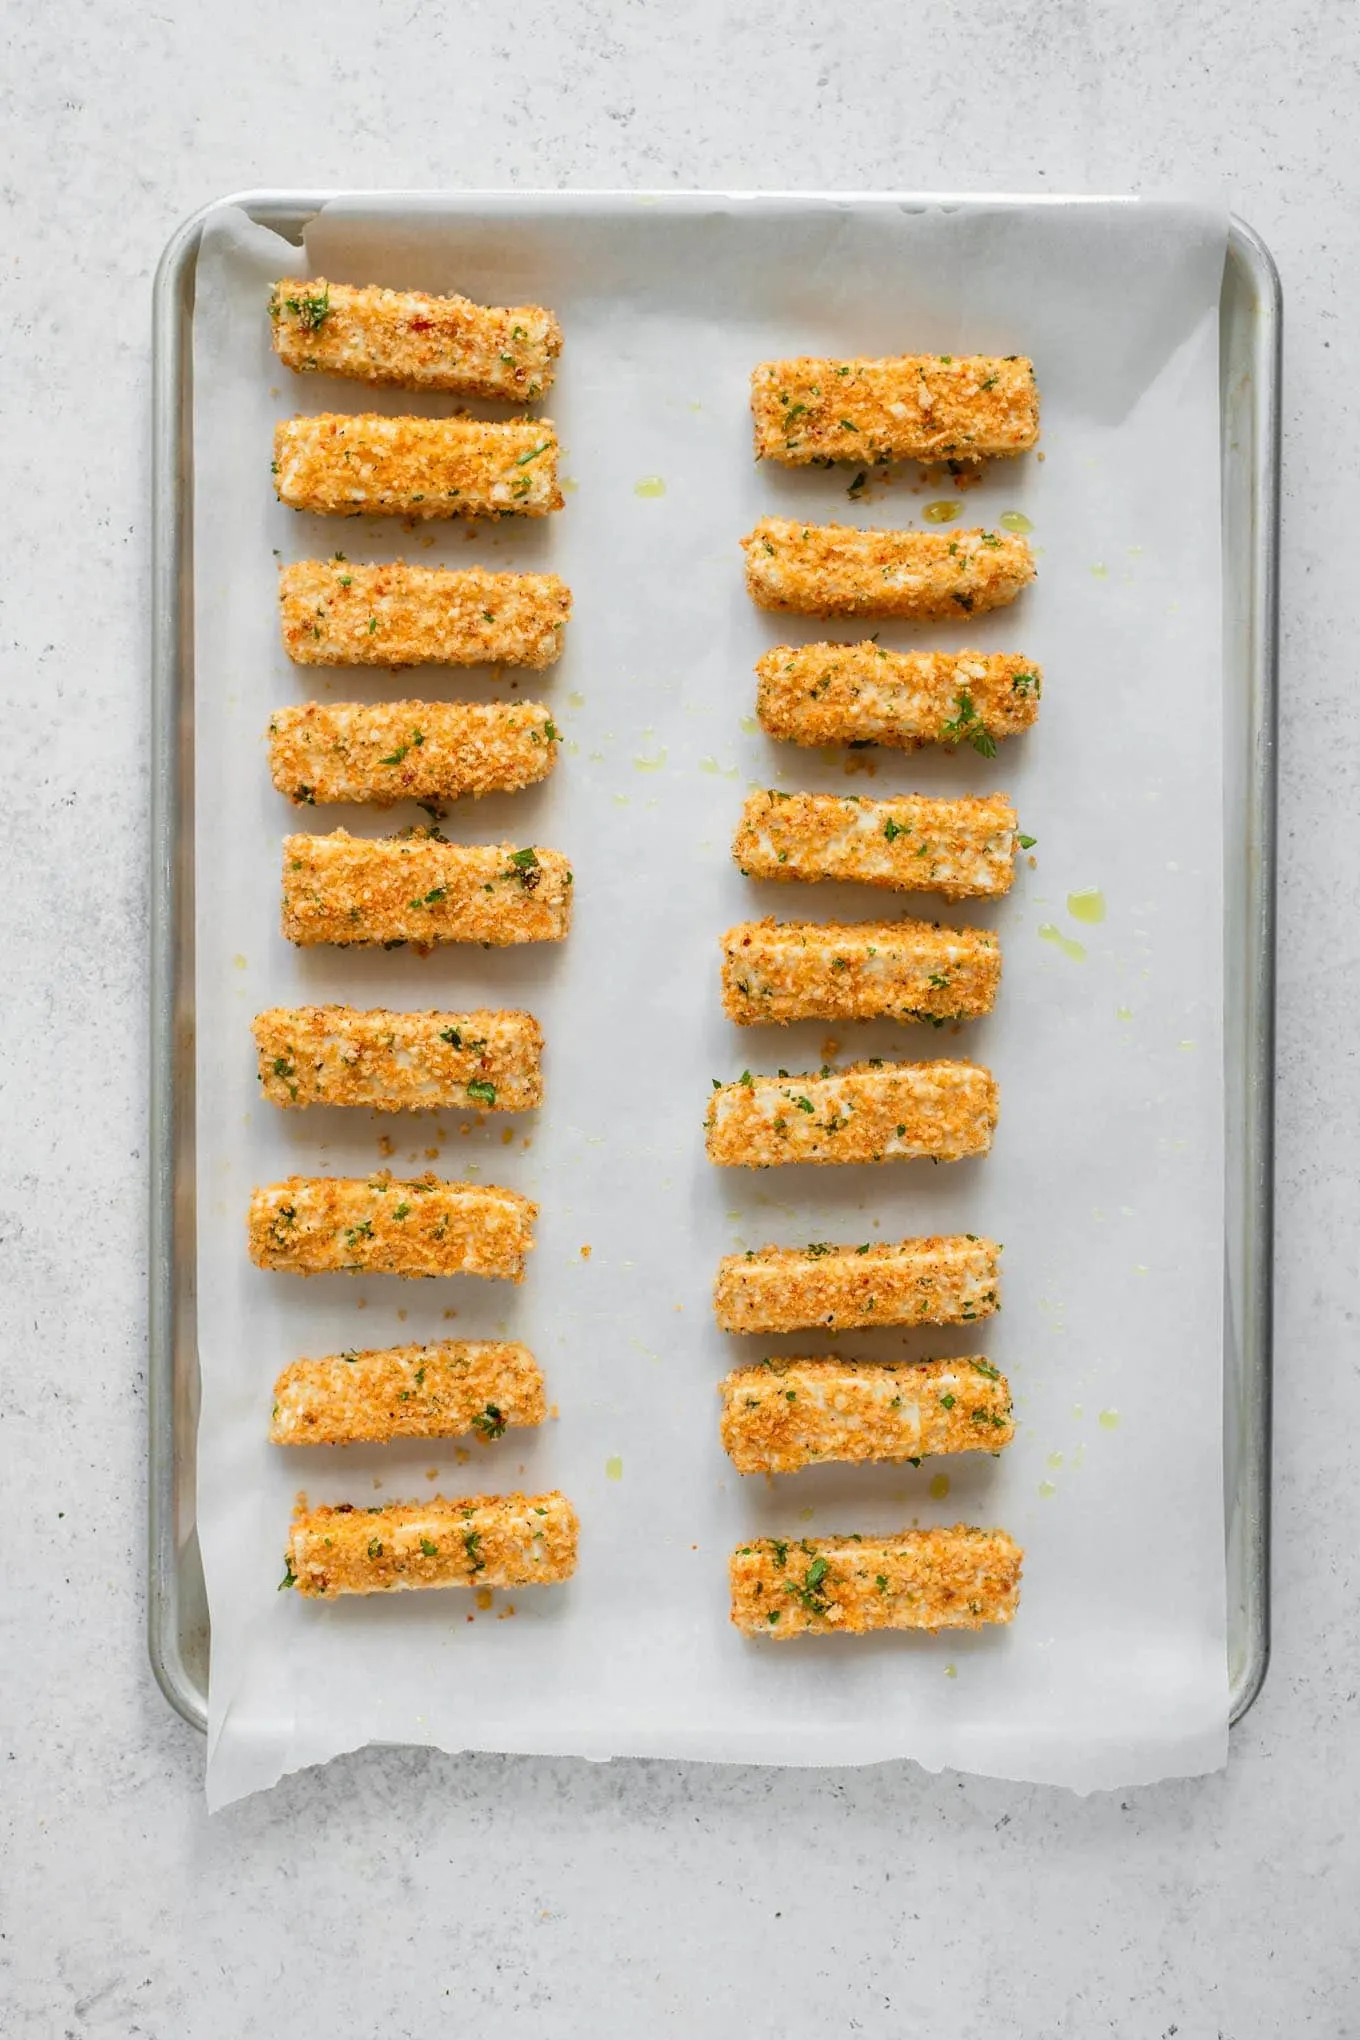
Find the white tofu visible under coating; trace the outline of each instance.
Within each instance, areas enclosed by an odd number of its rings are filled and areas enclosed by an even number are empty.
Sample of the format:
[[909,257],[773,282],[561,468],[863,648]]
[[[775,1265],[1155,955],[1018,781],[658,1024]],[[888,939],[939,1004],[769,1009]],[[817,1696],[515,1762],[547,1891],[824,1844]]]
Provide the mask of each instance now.
[[948,898],[999,896],[1011,889],[1018,830],[1015,810],[1005,795],[947,800],[905,795],[877,801],[857,797],[801,793],[788,795],[772,789],[748,796],[733,843],[733,857],[745,876],[782,880],[848,880],[891,890],[937,892]]

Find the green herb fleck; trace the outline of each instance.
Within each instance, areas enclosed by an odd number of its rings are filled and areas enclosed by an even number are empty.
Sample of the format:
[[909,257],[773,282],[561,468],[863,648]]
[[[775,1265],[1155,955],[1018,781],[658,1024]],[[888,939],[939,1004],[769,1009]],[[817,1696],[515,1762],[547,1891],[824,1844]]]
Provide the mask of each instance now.
[[330,313],[329,284],[322,293],[289,298],[284,301],[286,308],[294,317],[304,332],[318,331]]

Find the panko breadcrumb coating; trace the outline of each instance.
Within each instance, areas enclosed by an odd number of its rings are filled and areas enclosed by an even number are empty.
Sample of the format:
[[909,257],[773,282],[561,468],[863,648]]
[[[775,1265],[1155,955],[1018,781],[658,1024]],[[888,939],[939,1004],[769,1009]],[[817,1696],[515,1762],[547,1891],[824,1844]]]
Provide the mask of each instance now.
[[869,640],[858,644],[823,643],[776,647],[758,661],[757,715],[767,735],[810,747],[874,744],[910,750],[927,745],[968,745],[985,757],[995,755],[997,742],[1030,728],[1037,716],[1043,676],[1037,664],[1016,654],[891,652]]
[[415,566],[399,561],[366,566],[337,554],[331,560],[303,560],[280,567],[280,619],[284,650],[296,664],[395,668],[400,666],[505,664],[541,670],[557,660],[573,603],[569,589],[557,576]]
[[708,1158],[719,1165],[761,1168],[799,1163],[826,1164],[876,1163],[897,1159],[952,1161],[988,1153],[997,1119],[997,1085],[990,1071],[970,1062],[949,1061],[903,1064],[869,1061],[815,1074],[771,1077],[750,1075],[711,1092],[706,1116]]
[[903,796],[876,801],[861,797],[766,791],[748,796],[734,839],[732,855],[745,877],[784,880],[845,880],[891,890],[937,892],[951,899],[1001,896],[1013,885],[1018,819],[1006,795],[949,799]]
[[720,1434],[724,1448],[740,1473],[785,1473],[823,1462],[918,1461],[923,1457],[978,1451],[997,1452],[1012,1441],[1014,1431],[1008,1383],[984,1357],[932,1360],[916,1364],[849,1361],[833,1358],[777,1358],[731,1372],[720,1385],[722,1404]]
[[546,1417],[543,1376],[528,1348],[514,1342],[448,1341],[348,1352],[320,1359],[301,1359],[282,1369],[275,1384],[269,1439],[280,1445],[324,1445],[474,1435],[488,1441],[500,1438],[509,1427],[538,1427]]
[[539,703],[519,700],[509,703],[400,701],[375,705],[313,702],[275,710],[269,725],[270,770],[275,787],[299,806],[346,802],[388,805],[403,798],[433,803],[521,789],[545,778],[557,762],[558,731],[547,708]]
[[910,355],[885,358],[826,359],[806,357],[763,362],[753,371],[751,393],[756,455],[793,465],[832,460],[865,466],[897,461],[973,463],[1030,450],[1038,440],[1038,394],[1031,361],[1024,357]]
[[768,1247],[722,1258],[713,1294],[718,1327],[729,1332],[772,1333],[818,1328],[845,1329],[881,1325],[951,1324],[976,1321],[997,1311],[999,1244],[985,1237],[962,1235],[845,1245],[814,1242],[802,1248]]
[[1011,1621],[1017,1609],[1023,1552],[1005,1532],[960,1524],[951,1529],[905,1530],[888,1537],[855,1534],[793,1540],[760,1538],[737,1548],[730,1561],[731,1620],[746,1635],[781,1637],[806,1634],[860,1634],[878,1630],[970,1630]]
[[509,845],[475,846],[448,843],[425,833],[386,839],[364,839],[339,830],[327,835],[294,835],[284,838],[282,927],[285,937],[296,944],[389,945],[477,941],[493,947],[564,939],[570,924],[572,877],[565,858],[554,850]]
[[347,1503],[299,1509],[290,1528],[282,1585],[310,1597],[443,1587],[482,1589],[557,1584],[570,1578],[576,1567],[579,1525],[575,1510],[563,1494],[553,1491],[538,1495],[482,1495],[451,1499],[437,1496],[418,1501],[357,1508]]
[[923,621],[957,618],[1010,604],[1035,575],[1034,557],[1022,537],[974,528],[953,533],[862,529],[839,524],[817,526],[779,518],[766,518],[744,540],[747,588],[758,606],[822,617],[852,616],[899,617]]
[[561,327],[552,313],[541,306],[487,307],[459,295],[442,296],[370,286],[355,287],[322,279],[284,279],[275,284],[268,306],[275,352],[292,370],[321,372],[370,383],[532,403],[550,389],[562,343]]
[[997,995],[1002,963],[999,941],[993,932],[912,920],[859,923],[779,923],[772,919],[735,925],[721,938],[724,1011],[736,1024],[785,1023],[806,1018],[849,1020],[885,1017],[934,1025],[991,1012]]
[[324,413],[280,421],[275,428],[273,469],[278,499],[287,507],[321,514],[399,516],[421,519],[462,517],[543,516],[564,505],[557,478],[558,443],[553,423],[546,419],[494,422],[473,419]]
[[532,1249],[537,1206],[511,1189],[445,1181],[429,1173],[419,1179],[397,1180],[385,1171],[370,1178],[295,1177],[253,1192],[248,1217],[249,1256],[258,1267],[302,1275],[332,1272],[388,1273],[408,1277],[468,1274],[521,1282],[527,1255]]
[[263,1096],[284,1109],[321,1105],[391,1111],[453,1110],[521,1111],[536,1108],[542,1102],[542,1030],[531,1014],[509,1010],[395,1012],[334,1005],[268,1009],[252,1022]]

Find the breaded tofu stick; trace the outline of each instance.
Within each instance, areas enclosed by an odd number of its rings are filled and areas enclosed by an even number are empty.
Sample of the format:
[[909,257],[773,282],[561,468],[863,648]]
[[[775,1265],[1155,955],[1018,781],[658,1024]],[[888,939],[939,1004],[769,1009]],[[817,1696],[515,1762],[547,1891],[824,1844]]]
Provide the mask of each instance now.
[[769,791],[749,795],[733,841],[733,857],[745,877],[783,880],[844,880],[892,890],[938,892],[951,899],[1001,896],[1011,888],[1018,837],[1016,812],[1006,795],[946,799],[902,795],[877,802],[860,797]]
[[564,505],[557,478],[558,441],[551,420],[490,422],[469,418],[394,417],[378,414],[316,414],[280,421],[275,427],[273,471],[278,498],[286,507],[320,514],[402,516],[423,519],[460,517],[543,516]]
[[282,639],[287,656],[300,665],[382,666],[506,664],[542,670],[558,658],[572,605],[571,592],[557,576],[412,566],[401,562],[363,565],[338,554],[331,560],[305,560],[281,566],[279,586]]
[[271,1009],[257,1015],[252,1024],[264,1097],[284,1109],[321,1105],[392,1111],[459,1109],[521,1111],[542,1104],[542,1029],[530,1013],[508,1010],[395,1012],[332,1005]]
[[899,617],[926,622],[985,612],[1011,603],[1035,574],[1034,559],[1024,538],[974,528],[953,533],[863,529],[837,524],[817,526],[779,518],[765,518],[743,541],[748,592],[760,607],[823,617],[850,616]]
[[282,928],[286,938],[301,946],[321,944],[394,946],[408,941],[422,946],[445,942],[475,941],[494,947],[564,939],[570,923],[572,876],[563,854],[547,849],[452,844],[424,835],[374,840],[339,830],[327,835],[293,835],[284,839]]
[[773,1359],[731,1372],[721,1384],[721,1443],[740,1473],[788,1473],[819,1462],[918,1461],[924,1457],[978,1451],[997,1452],[1012,1441],[1014,1433],[1009,1386],[985,1358],[929,1360],[921,1364],[857,1362],[838,1359]]
[[855,1246],[815,1243],[796,1250],[772,1246],[722,1258],[713,1295],[718,1326],[730,1332],[773,1333],[817,1328],[845,1329],[879,1325],[949,1324],[976,1321],[997,1311],[999,1245],[988,1238],[967,1235],[920,1238]]
[[719,1087],[710,1094],[706,1117],[708,1158],[718,1165],[760,1168],[799,1163],[824,1164],[874,1163],[897,1159],[952,1161],[989,1152],[998,1112],[996,1081],[990,1071],[970,1062],[939,1061],[914,1064],[863,1062],[827,1073],[782,1077],[744,1075],[737,1083]]
[[747,1635],[782,1637],[810,1634],[861,1634],[879,1630],[971,1630],[1011,1621],[1017,1609],[1023,1552],[1005,1532],[960,1525],[950,1529],[904,1530],[890,1537],[847,1535],[788,1541],[763,1537],[736,1549],[730,1563],[731,1621]]
[[1031,361],[1024,357],[906,356],[884,358],[823,359],[804,357],[760,363],[752,375],[751,393],[756,455],[792,465],[831,460],[865,465],[907,460],[969,462],[1019,454],[1035,446],[1038,438],[1038,394]]
[[402,797],[430,803],[521,789],[545,778],[557,762],[558,731],[546,706],[526,700],[509,703],[400,701],[378,705],[314,702],[275,710],[269,725],[270,768],[275,787],[299,805],[349,802],[388,805]]
[[538,1495],[438,1497],[359,1509],[348,1503],[299,1510],[291,1526],[282,1585],[312,1598],[437,1587],[500,1588],[555,1584],[570,1579],[576,1568],[579,1526],[575,1510],[563,1494],[553,1491]]
[[280,1445],[329,1445],[475,1434],[487,1440],[498,1439],[510,1427],[535,1427],[546,1419],[543,1375],[532,1355],[520,1343],[449,1341],[349,1352],[321,1359],[301,1359],[282,1369],[275,1384],[269,1439]]
[[987,929],[956,929],[913,919],[882,923],[781,923],[768,919],[736,925],[722,937],[723,1009],[736,1024],[780,1023],[807,1018],[849,1020],[884,1017],[941,1026],[948,1020],[976,1017],[992,1011],[1001,977],[1001,950],[997,937]]
[[398,1181],[387,1170],[371,1178],[295,1177],[252,1193],[247,1231],[251,1258],[258,1267],[303,1275],[331,1272],[389,1273],[407,1277],[471,1274],[520,1283],[527,1254],[532,1250],[537,1205],[510,1189],[444,1181],[429,1173],[419,1179]]
[[758,661],[757,715],[766,734],[804,746],[875,744],[903,749],[966,743],[986,757],[994,756],[998,741],[1027,729],[1037,717],[1043,677],[1038,666],[1018,654],[891,652],[868,640],[856,645],[828,643],[776,647]]
[[318,371],[368,383],[523,402],[536,400],[551,386],[563,337],[554,314],[540,306],[486,307],[459,295],[446,296],[287,278],[276,283],[269,304],[274,351],[295,372]]

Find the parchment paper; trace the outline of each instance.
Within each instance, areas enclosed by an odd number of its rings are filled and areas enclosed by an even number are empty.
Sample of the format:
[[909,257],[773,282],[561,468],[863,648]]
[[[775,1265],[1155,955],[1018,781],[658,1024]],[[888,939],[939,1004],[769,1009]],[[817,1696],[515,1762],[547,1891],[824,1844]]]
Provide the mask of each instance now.
[[[1222,905],[1217,309],[1226,221],[1208,210],[1156,203],[474,196],[334,204],[309,229],[305,256],[225,206],[206,225],[196,281],[195,398],[199,1341],[203,1382],[198,1508],[213,1634],[207,1795],[214,1807],[374,1738],[461,1748],[825,1765],[902,1758],[1090,1790],[1209,1770],[1225,1760],[1227,1703],[1222,1472]],[[417,812],[292,811],[270,786],[263,733],[275,704],[320,698],[543,697],[567,740],[557,774],[539,790],[453,810],[453,838],[548,843],[574,859],[577,919],[562,949],[298,953],[278,933],[280,837],[297,826],[388,831]],[[429,531],[287,513],[270,486],[271,424],[296,410],[455,407],[288,373],[270,355],[265,301],[281,272],[551,304],[567,340],[551,400],[573,485],[563,514],[532,526]],[[1019,648],[1047,673],[1040,724],[998,757],[833,754],[775,746],[755,730],[753,662],[771,643],[861,631],[760,614],[744,595],[738,540],[762,513],[914,524],[930,499],[960,500],[963,525],[1029,516],[1041,577],[1014,607],[954,631],[883,626],[884,644]],[[1030,353],[1043,391],[1043,457],[998,464],[975,490],[905,472],[849,501],[850,470],[785,474],[750,460],[747,375],[767,355],[909,351]],[[876,1355],[984,1352],[1012,1378],[1021,1431],[1005,1455],[742,1481],[719,1450],[716,1383],[732,1364],[778,1350]],[[557,569],[576,593],[565,656],[548,674],[315,675],[290,666],[277,639],[275,561],[340,550],[354,557]],[[249,1020],[259,1007],[324,999],[402,1007],[527,1004],[547,1029],[547,1103],[522,1119],[281,1113],[258,1099]],[[1028,1549],[1019,1618],[999,1633],[753,1645],[727,1623],[726,1556],[743,1537],[967,1521],[1004,1524]],[[1006,974],[996,1015],[958,1035],[889,1027],[734,1030],[720,1012],[717,937],[744,917],[868,918],[903,907],[1001,930]],[[704,1158],[701,1121],[712,1078],[877,1053],[922,1058],[971,1053],[999,1074],[1002,1124],[990,1159],[957,1165],[719,1173]],[[1037,847],[1006,902],[976,910],[839,888],[754,887],[730,864],[729,839],[748,786],[1010,792]],[[354,1502],[561,1485],[582,1514],[579,1575],[567,1589],[498,1596],[487,1613],[457,1592],[311,1604],[277,1588],[293,1495]],[[270,1275],[250,1267],[244,1237],[250,1188],[294,1171],[356,1173],[382,1166],[381,1135],[395,1138],[394,1169],[512,1184],[543,1206],[526,1284]],[[298,1355],[453,1335],[520,1337],[540,1356],[560,1419],[463,1456],[447,1445],[281,1452],[265,1439],[275,1372]],[[1005,1241],[1003,1315],[959,1331],[739,1341],[714,1329],[709,1293],[719,1256],[749,1245],[986,1232]],[[1099,888],[1105,922],[1074,920],[1068,893]]]

